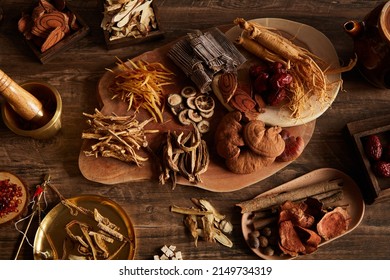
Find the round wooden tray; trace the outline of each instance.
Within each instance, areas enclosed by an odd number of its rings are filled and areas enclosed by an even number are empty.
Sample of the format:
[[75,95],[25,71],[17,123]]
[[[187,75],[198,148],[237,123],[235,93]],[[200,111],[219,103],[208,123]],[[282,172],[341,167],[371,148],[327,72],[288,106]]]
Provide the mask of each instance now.
[[21,187],[22,189],[21,203],[18,205],[17,212],[13,212],[8,214],[1,218],[0,219],[0,225],[5,224],[14,220],[20,217],[24,212],[28,203],[28,199],[29,197],[27,189],[23,182],[15,175],[11,173],[3,171],[1,171],[0,174],[0,181],[9,180],[10,180],[10,183],[16,184],[16,185]]

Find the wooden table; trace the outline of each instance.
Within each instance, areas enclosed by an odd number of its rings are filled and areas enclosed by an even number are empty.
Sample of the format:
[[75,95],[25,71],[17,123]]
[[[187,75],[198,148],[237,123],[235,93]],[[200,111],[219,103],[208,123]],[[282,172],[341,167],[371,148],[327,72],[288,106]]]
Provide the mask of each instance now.
[[[163,245],[176,245],[186,259],[258,259],[244,242],[240,226],[241,215],[235,204],[318,168],[329,167],[338,169],[348,174],[364,189],[366,183],[360,177],[361,168],[346,129],[346,124],[353,121],[390,114],[390,98],[388,90],[381,90],[373,87],[364,80],[356,70],[343,74],[343,89],[329,110],[318,119],[313,136],[303,154],[297,160],[269,178],[238,191],[223,193],[216,193],[189,186],[179,186],[173,190],[168,186],[162,186],[154,181],[147,181],[106,185],[89,181],[83,177],[79,169],[78,160],[81,144],[81,132],[85,127],[82,112],[92,112],[97,107],[96,88],[98,81],[108,68],[114,65],[117,57],[127,59],[166,44],[194,30],[229,24],[238,16],[246,18],[278,17],[306,23],[321,31],[331,39],[341,60],[345,62],[352,56],[352,41],[343,31],[343,23],[350,19],[361,19],[381,1],[236,1],[157,1],[161,24],[165,32],[165,39],[108,51],[105,45],[100,23],[101,18],[97,1],[70,1],[90,27],[90,34],[53,60],[44,65],[39,62],[25,43],[16,29],[21,10],[32,1],[14,0],[2,0],[0,4],[4,11],[4,17],[0,24],[0,68],[18,83],[28,80],[47,80],[61,92],[63,102],[62,129],[57,136],[48,140],[36,140],[19,136],[8,130],[4,123],[0,121],[0,169],[19,175],[30,188],[39,184],[46,173],[52,175],[52,182],[66,198],[81,194],[97,194],[109,197],[121,205],[135,224],[137,239],[136,259],[152,259]],[[390,255],[390,203],[382,202],[367,206],[364,218],[360,226],[351,233],[321,248],[316,252],[300,259],[388,259]],[[235,228],[232,237],[235,246],[230,249],[217,244],[199,243],[197,248],[182,223],[182,217],[169,211],[169,205],[191,206],[191,197],[208,199],[233,222]],[[0,259],[13,259],[22,237],[12,224],[0,227]],[[21,259],[33,259],[32,248],[25,243],[19,257]],[[57,198],[48,192],[48,198],[51,207]],[[34,240],[34,225],[28,236],[30,240]]]

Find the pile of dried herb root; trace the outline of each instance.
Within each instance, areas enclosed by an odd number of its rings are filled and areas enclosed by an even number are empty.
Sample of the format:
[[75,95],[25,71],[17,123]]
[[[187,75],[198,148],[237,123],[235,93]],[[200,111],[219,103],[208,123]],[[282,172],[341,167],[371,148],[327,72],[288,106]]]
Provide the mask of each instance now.
[[131,162],[141,166],[143,162],[147,161],[149,157],[139,155],[140,148],[148,148],[148,143],[146,139],[146,134],[159,132],[155,130],[145,130],[145,126],[153,119],[146,120],[140,123],[135,117],[135,115],[123,116],[118,116],[114,114],[109,116],[102,114],[99,110],[95,109],[95,114],[91,114],[83,113],[84,116],[88,117],[87,123],[90,127],[82,132],[82,139],[87,139],[95,141],[97,143],[92,144],[89,150],[85,150],[84,153],[87,156],[115,158],[125,162]]
[[170,207],[171,212],[177,213],[185,215],[184,219],[184,223],[190,232],[194,240],[196,248],[197,246],[199,237],[203,238],[206,242],[218,242],[223,245],[230,248],[233,246],[233,242],[224,234],[229,234],[234,230],[231,222],[226,219],[226,216],[218,212],[215,208],[208,200],[192,198],[191,200],[196,207],[187,208],[176,206],[175,205]]

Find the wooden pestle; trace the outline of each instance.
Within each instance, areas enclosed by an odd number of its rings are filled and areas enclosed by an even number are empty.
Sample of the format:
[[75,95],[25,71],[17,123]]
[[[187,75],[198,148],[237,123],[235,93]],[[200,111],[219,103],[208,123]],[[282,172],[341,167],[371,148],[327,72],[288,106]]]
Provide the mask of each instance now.
[[6,100],[17,114],[27,121],[33,122],[41,126],[45,125],[49,120],[49,116],[43,107],[42,103],[33,95],[29,92],[24,89],[20,86],[1,70],[0,71],[0,94],[4,96]]

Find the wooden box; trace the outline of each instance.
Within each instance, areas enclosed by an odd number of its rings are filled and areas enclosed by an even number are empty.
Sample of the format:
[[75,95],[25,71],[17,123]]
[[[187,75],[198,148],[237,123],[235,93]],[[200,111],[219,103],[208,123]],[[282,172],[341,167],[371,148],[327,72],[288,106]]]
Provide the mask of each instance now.
[[366,191],[367,198],[369,202],[378,202],[390,198],[390,178],[381,177],[376,175],[373,171],[372,166],[372,161],[369,160],[364,150],[364,141],[366,140],[367,136],[377,134],[380,138],[384,149],[390,142],[390,115],[386,115],[379,117],[371,118],[353,122],[347,124],[347,128],[352,138],[352,140],[358,153],[358,158],[361,165],[363,174],[367,184],[362,184],[364,193]]
[[[151,4],[155,17],[157,25],[157,29],[150,32],[144,37],[134,38],[136,37],[126,37],[118,39],[112,40],[110,40],[110,33],[107,31],[102,29],[103,31],[105,42],[107,49],[116,49],[121,48],[132,45],[142,43],[147,41],[156,40],[162,38],[163,38],[164,34],[160,23],[158,9],[157,5],[155,3],[156,0],[154,0]],[[102,13],[103,15],[104,7],[104,0],[100,0],[101,4],[100,5]]]
[[42,53],[40,49],[32,40],[25,40],[27,44],[42,64],[44,64],[48,62],[54,58],[60,53],[70,48],[78,41],[86,36],[89,32],[90,28],[86,23],[80,16],[68,3],[64,11],[64,12],[69,11],[73,13],[76,17],[79,28],[77,31],[71,31],[71,33],[67,35],[60,41],[52,47]]

